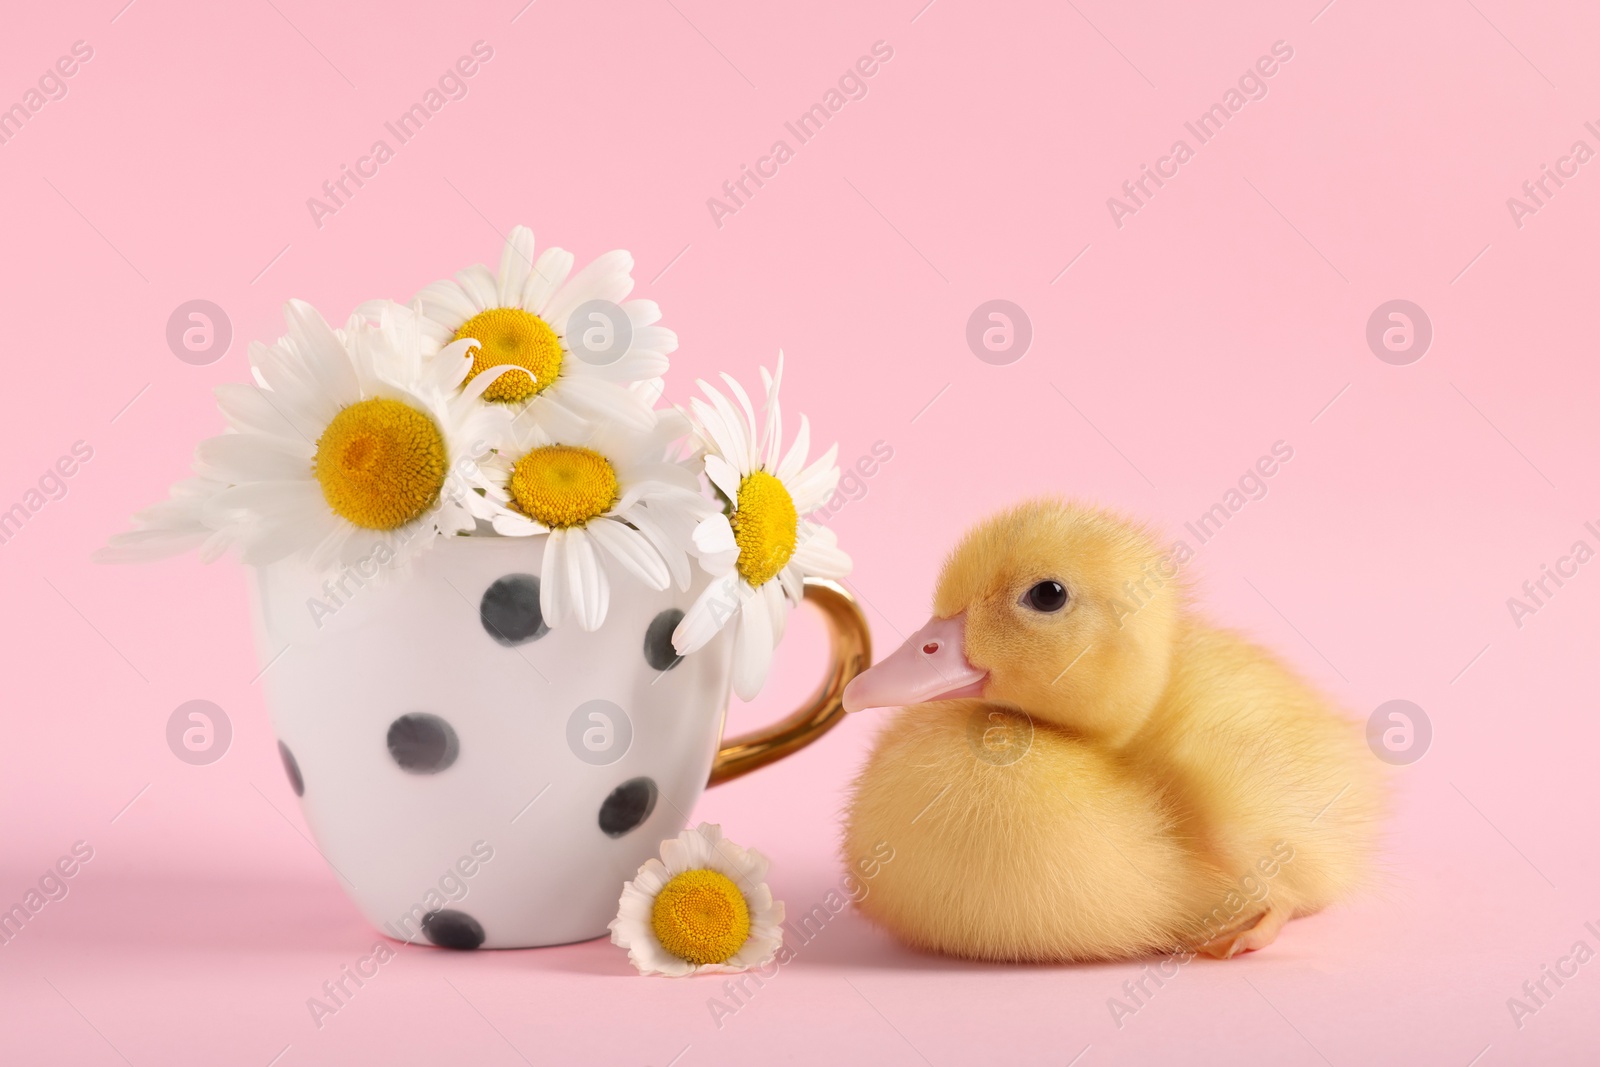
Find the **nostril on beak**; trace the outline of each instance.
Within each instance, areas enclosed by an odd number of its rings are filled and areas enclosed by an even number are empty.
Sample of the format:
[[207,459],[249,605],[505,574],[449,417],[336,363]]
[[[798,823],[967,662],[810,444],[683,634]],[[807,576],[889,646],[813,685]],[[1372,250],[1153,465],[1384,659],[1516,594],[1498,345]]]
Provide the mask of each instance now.
[[900,707],[940,700],[980,696],[988,673],[973,666],[964,656],[964,616],[959,614],[947,619],[934,618],[910,636],[891,654],[850,680],[843,695],[844,708],[852,712],[871,707]]

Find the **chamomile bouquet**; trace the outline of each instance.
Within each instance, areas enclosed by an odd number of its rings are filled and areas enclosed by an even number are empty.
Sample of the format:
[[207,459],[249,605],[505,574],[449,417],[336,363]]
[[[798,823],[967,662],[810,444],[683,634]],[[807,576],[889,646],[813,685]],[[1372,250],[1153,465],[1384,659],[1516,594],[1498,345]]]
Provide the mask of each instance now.
[[513,537],[543,542],[539,605],[546,625],[596,630],[604,623],[613,591],[637,582],[649,589],[689,588],[697,567],[710,578],[672,635],[680,656],[701,648],[725,627],[735,627],[733,689],[746,700],[758,693],[806,577],[843,579],[851,565],[832,531],[809,518],[832,497],[839,475],[834,447],[812,460],[806,417],[786,446],[779,396],[783,365],[761,370],[760,411],[740,382],[725,373],[719,386],[702,381],[687,410],[662,405],[664,379],[679,341],[652,300],[631,299],[633,260],[626,251],[607,252],[577,271],[573,254],[555,246],[536,252],[532,231],[517,226],[504,246],[497,272],[478,264],[424,287],[409,303],[371,300],[337,327],[304,301],[287,303],[285,336],[249,347],[252,382],[222,385],[215,391],[228,429],[196,447],[192,476],[174,486],[168,499],[134,516],[134,529],[113,536],[98,557],[116,562],[153,558],[196,549],[207,562],[233,550],[244,563],[262,567],[291,558],[330,572],[382,550],[400,582],[410,564],[444,537]]

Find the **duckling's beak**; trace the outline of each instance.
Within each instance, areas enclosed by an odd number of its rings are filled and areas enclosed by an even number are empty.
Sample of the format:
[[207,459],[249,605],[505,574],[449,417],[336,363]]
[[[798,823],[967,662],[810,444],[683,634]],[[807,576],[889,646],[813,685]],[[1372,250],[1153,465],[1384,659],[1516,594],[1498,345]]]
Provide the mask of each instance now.
[[873,707],[893,707],[961,697],[980,696],[988,672],[970,666],[964,652],[964,612],[947,619],[932,619],[889,656],[855,678],[846,687],[842,698],[846,710],[852,712]]

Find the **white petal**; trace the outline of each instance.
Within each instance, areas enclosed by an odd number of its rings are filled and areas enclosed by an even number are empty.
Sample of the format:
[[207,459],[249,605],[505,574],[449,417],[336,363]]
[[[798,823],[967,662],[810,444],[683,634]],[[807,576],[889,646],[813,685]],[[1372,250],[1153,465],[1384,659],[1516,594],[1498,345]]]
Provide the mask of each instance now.
[[634,432],[648,432],[655,424],[656,416],[645,401],[622,386],[597,379],[563,374],[545,395],[558,399],[561,405],[593,422],[604,423],[612,421],[622,424]]
[[642,349],[632,345],[620,356],[607,364],[596,364],[578,360],[574,368],[585,375],[608,381],[628,383],[655,379],[664,376],[670,368],[670,361],[664,353]]
[[351,316],[352,321],[359,319],[374,323],[379,322],[383,314],[393,301],[380,298],[364,301],[353,309]]
[[852,559],[837,547],[837,535],[832,529],[814,524],[807,523],[802,525],[796,549],[791,559],[792,564],[810,575],[836,580],[846,577],[852,569]]
[[729,501],[737,502],[741,479],[738,471],[720,456],[711,453],[705,457],[705,472],[714,485],[718,488]]
[[632,348],[669,355],[677,349],[679,344],[678,336],[673,330],[659,326],[635,327],[632,342]]
[[526,517],[507,510],[500,510],[494,514],[491,523],[496,533],[505,536],[532,536],[549,532],[546,527]]
[[732,549],[713,552],[696,553],[696,558],[703,570],[714,575],[722,575],[733,571],[738,559],[739,551],[737,547]]
[[456,276],[456,280],[479,312],[495,307],[498,295],[498,286],[494,276],[487,267],[481,264],[477,264],[460,271]]
[[451,341],[460,324],[464,324],[467,319],[461,319],[457,326],[448,326],[436,319],[431,315],[426,315],[418,320],[418,328],[419,334],[426,339],[426,344],[430,346],[439,346]]
[[[719,454],[734,467],[741,477],[750,472],[744,447],[744,436],[736,421],[731,422],[726,419],[718,406],[699,398],[691,398],[690,405],[700,432],[715,453]],[[715,392],[702,381],[702,388],[709,393]]]
[[763,432],[763,465],[769,472],[777,469],[782,436],[781,409],[778,396],[783,372],[783,354],[780,349],[775,373],[769,376],[764,367],[760,370],[766,389],[766,422]]
[[531,230],[519,224],[513,228],[503,249],[497,286],[497,305],[503,307],[517,307],[532,267],[534,252],[534,236]]
[[770,906],[771,900],[770,890],[761,884],[766,874],[766,860],[760,854],[747,850],[730,840],[723,838],[714,844],[707,866],[724,874],[737,883],[743,896],[751,906],[752,917],[758,910]]
[[721,579],[712,581],[701,593],[674,631],[673,642],[676,651],[681,655],[687,655],[699,650],[718,634],[728,621],[738,615],[738,599],[739,581],[736,575],[729,575]]
[[630,322],[634,328],[636,338],[641,329],[652,325],[660,320],[662,316],[659,306],[656,301],[645,299],[636,299],[625,302],[621,306],[623,311],[628,315]]
[[474,338],[464,338],[459,341],[447,344],[428,360],[424,369],[423,384],[446,394],[453,394],[464,382],[474,363],[472,352],[479,344]]
[[565,336],[568,317],[581,304],[594,299],[602,299],[620,303],[632,289],[633,283],[630,274],[634,264],[631,254],[624,250],[615,250],[599,256],[571,278],[549,302],[541,316],[558,334]]
[[304,301],[292,300],[286,304],[285,311],[290,336],[300,342],[306,367],[314,377],[316,385],[324,396],[340,404],[350,403],[359,398],[359,385],[349,353],[339,338],[316,309]]
[[558,291],[570,273],[574,260],[572,253],[558,247],[552,247],[544,250],[535,261],[525,284],[519,306],[537,315],[542,315],[552,295]]
[[566,560],[566,530],[558,529],[550,532],[546,540],[542,560],[540,576],[540,608],[545,624],[553,628],[558,627],[565,621],[572,598],[568,583]]
[[213,531],[197,522],[182,528],[153,528],[128,531],[111,536],[104,547],[95,550],[90,558],[99,563],[120,563],[143,562],[177,555],[199,547],[213,536]]
[[807,416],[802,413],[800,417],[800,426],[795,439],[789,450],[784,456],[775,473],[786,484],[796,478],[803,469],[809,447],[810,429]]
[[323,507],[319,509],[288,509],[280,512],[256,514],[253,521],[237,525],[241,561],[251,565],[263,565],[296,553],[311,562],[314,568],[322,568],[323,562],[315,558],[313,550],[321,543],[332,538],[348,536],[355,528]]
[[318,483],[309,479],[289,481],[258,481],[230,487],[219,491],[206,506],[206,513],[218,521],[222,521],[230,510],[239,509],[277,521],[282,517],[297,518],[312,510],[329,510]]
[[722,839],[720,825],[703,822],[696,827],[682,831],[675,838],[664,841],[661,847],[662,860],[669,869],[675,872],[708,867],[711,863],[717,843]]
[[419,292],[415,300],[420,302],[427,317],[446,327],[452,334],[480,310],[461,286],[453,280],[441,280],[428,285]]
[[734,450],[725,456],[744,476],[757,468],[759,463],[754,423],[747,418],[748,410],[743,415],[736,413],[731,402],[720,391],[711,394],[711,401],[726,425],[732,428],[734,437]]
[[647,898],[647,903],[653,904],[653,899],[671,878],[669,873],[659,859],[652,857],[641,866],[631,884],[635,890]]
[[759,590],[766,602],[767,614],[771,622],[772,634],[772,641],[775,648],[782,641],[786,627],[789,609],[789,605],[785,597],[783,586],[780,582],[768,580]]
[[259,527],[252,531],[249,540],[241,540],[239,548],[239,558],[242,563],[251,566],[265,566],[284,560],[302,549],[302,544],[292,531],[282,528]]
[[573,528],[566,531],[565,563],[569,587],[572,593],[572,607],[579,627],[587,633],[599,628],[607,614],[609,599],[609,585],[604,568],[597,557],[593,543],[584,528]]
[[514,417],[512,427],[519,441],[529,448],[561,441],[585,440],[593,430],[593,422],[563,402],[561,388],[551,388],[536,397]]
[[646,499],[656,499],[664,497],[683,498],[691,497],[705,503],[698,477],[695,473],[677,464],[661,462],[622,466],[618,464],[618,477],[627,483],[648,483],[643,494]]
[[688,556],[680,540],[675,542],[668,534],[663,524],[657,521],[656,514],[647,506],[632,509],[622,517],[636,526],[640,533],[647,538],[664,560],[669,569],[671,579],[680,590],[687,590],[691,579],[691,572]]
[[728,519],[723,513],[717,512],[698,523],[691,536],[691,549],[705,570],[714,574],[726,573],[733,568],[738,558],[739,548]]
[[[667,977],[684,977],[696,973],[695,965],[673,956],[660,946],[658,942],[653,942],[654,947],[650,956],[635,959],[634,952],[641,951],[636,948],[630,952],[630,959],[646,974],[657,974]],[[641,959],[649,959],[650,963],[640,966]]]
[[753,924],[752,931],[744,946],[722,966],[731,974],[758,968],[764,969],[769,966],[782,942],[781,934],[763,936],[757,935]]
[[836,488],[840,477],[840,471],[836,465],[837,445],[835,444],[813,463],[802,471],[799,476],[786,483],[797,510],[802,516],[820,507],[830,497]]
[[671,581],[671,575],[665,560],[644,535],[638,531],[630,529],[620,522],[605,518],[600,518],[585,526],[585,532],[622,565],[652,589],[665,590]]
[[[679,409],[664,409],[657,412],[658,419],[652,442],[658,447],[657,453],[651,457],[657,459],[675,454],[677,450],[667,447],[691,435],[692,427],[688,418]],[[641,386],[646,383],[637,383]]]
[[299,428],[273,405],[271,395],[256,386],[240,383],[224,383],[215,387],[214,392],[219,407],[234,429],[246,432],[252,431],[274,436],[302,436]]
[[259,481],[285,481],[311,478],[313,449],[304,443],[282,438],[272,438],[251,434],[225,434],[200,441],[196,449],[195,468],[196,472],[232,484]]
[[693,532],[692,543],[696,554],[713,555],[730,551],[737,552],[738,548],[736,539],[727,516],[719,512],[698,523]]
[[214,562],[234,545],[236,538],[234,532],[230,530],[221,530],[212,534],[199,548],[198,555],[202,562],[208,564]]
[[750,444],[749,462],[752,469],[761,465],[761,450],[760,424],[757,420],[749,397],[741,383],[724,371],[721,376],[739,403],[744,417],[744,425],[748,427],[748,439]]
[[652,408],[659,402],[665,391],[664,378],[654,378],[647,380],[631,382],[628,388],[641,396]]
[[774,649],[773,621],[769,614],[765,597],[757,594],[747,598],[742,602],[733,653],[733,689],[740,698],[747,701],[754,699],[763,687],[770,667]]

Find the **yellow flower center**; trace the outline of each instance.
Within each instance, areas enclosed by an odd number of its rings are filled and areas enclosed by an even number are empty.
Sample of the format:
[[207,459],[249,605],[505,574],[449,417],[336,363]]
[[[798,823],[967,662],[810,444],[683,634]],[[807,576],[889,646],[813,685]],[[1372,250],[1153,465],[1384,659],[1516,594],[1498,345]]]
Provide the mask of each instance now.
[[485,390],[485,400],[510,402],[523,400],[540,393],[556,380],[561,368],[563,356],[561,343],[555,332],[538,316],[519,308],[492,308],[476,315],[461,326],[453,337],[453,342],[469,337],[479,343],[472,351],[473,364],[467,380],[489,368],[509,364],[524,368],[534,375],[533,381],[526,374],[506,372]]
[[610,509],[619,498],[619,486],[614,469],[606,458],[593,450],[576,446],[550,445],[530,451],[516,463],[508,485],[513,499],[523,513],[549,527],[562,528],[581,525]]
[[318,441],[312,469],[333,512],[361,528],[390,531],[412,521],[434,504],[445,481],[447,464],[444,441],[431,417],[398,400],[372,397],[344,408],[332,419]]
[[758,587],[775,577],[792,557],[797,543],[798,515],[792,498],[780,479],[764,471],[758,470],[745,477],[738,491],[736,506],[730,520],[739,549],[736,568],[752,587]]
[[676,957],[698,965],[723,963],[736,954],[749,938],[750,920],[747,903],[736,885],[726,875],[707,869],[697,869],[675,875],[657,895],[652,912],[652,927],[663,948]]

